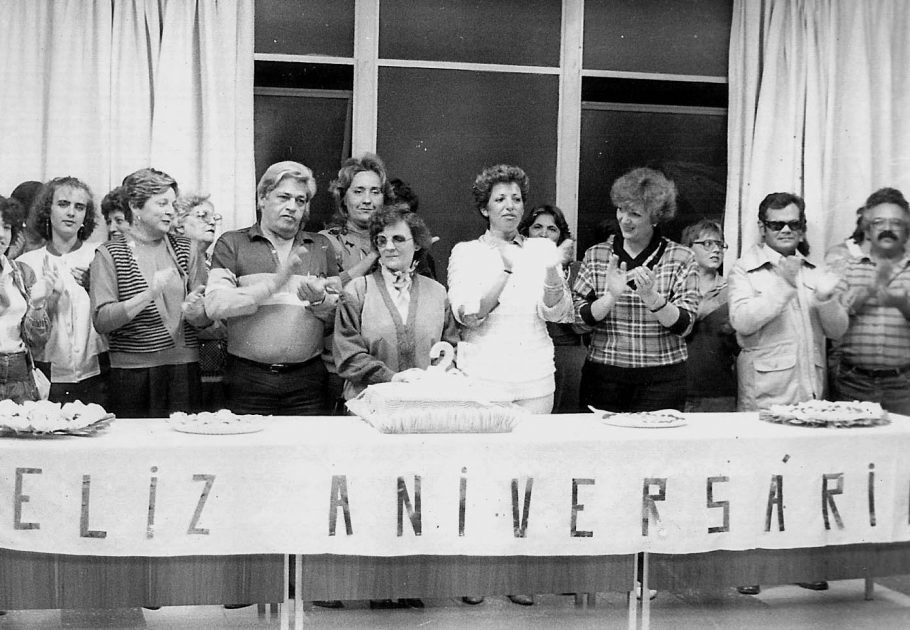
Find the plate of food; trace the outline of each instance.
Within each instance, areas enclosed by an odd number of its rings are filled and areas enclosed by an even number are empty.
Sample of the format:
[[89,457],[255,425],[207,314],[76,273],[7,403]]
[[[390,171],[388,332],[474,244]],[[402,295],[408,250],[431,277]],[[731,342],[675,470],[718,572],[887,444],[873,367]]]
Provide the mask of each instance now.
[[824,428],[850,428],[886,425],[890,423],[887,412],[878,403],[858,401],[839,401],[812,400],[790,405],[773,405],[768,409],[759,411],[759,418],[763,421],[785,425]]
[[101,406],[93,403],[87,404],[78,401],[62,404],[45,400],[37,401],[26,401],[20,404],[7,399],[0,401],[0,437],[24,437],[91,436],[106,428],[115,419],[114,415],[108,412]]
[[262,416],[256,415],[239,415],[225,409],[214,412],[202,412],[193,414],[181,412],[175,412],[170,415],[169,424],[174,430],[186,433],[212,435],[224,435],[254,433],[263,430]]
[[588,407],[592,412],[600,416],[601,422],[608,425],[629,428],[673,428],[687,425],[687,420],[682,413],[673,409],[666,409],[643,412],[623,412],[617,413],[600,410],[590,406]]

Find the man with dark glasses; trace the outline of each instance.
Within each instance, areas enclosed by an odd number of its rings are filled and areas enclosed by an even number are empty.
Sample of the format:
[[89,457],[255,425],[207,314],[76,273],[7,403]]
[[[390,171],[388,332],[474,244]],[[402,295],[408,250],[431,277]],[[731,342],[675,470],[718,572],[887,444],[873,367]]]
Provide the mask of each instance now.
[[[834,295],[839,279],[836,275],[816,269],[799,250],[806,233],[805,201],[797,195],[788,193],[771,193],[759,205],[759,227],[762,243],[752,246],[734,265],[729,277],[730,320],[742,350],[737,358],[738,408],[742,411],[764,410],[774,404],[792,404],[825,397],[826,372],[825,337],[836,339],[842,336],[847,326],[847,311]],[[827,590],[827,582],[812,582],[799,585],[815,590]],[[742,594],[758,594],[759,586],[739,587]]]

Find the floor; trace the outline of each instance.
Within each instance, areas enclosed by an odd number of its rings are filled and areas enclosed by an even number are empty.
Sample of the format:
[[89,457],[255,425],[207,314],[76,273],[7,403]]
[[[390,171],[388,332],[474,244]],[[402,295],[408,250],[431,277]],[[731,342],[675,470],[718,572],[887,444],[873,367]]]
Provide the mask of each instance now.
[[[765,588],[760,595],[753,597],[739,595],[733,588],[714,592],[694,591],[678,593],[661,593],[652,603],[651,628],[678,630],[727,629],[763,629],[785,630],[791,628],[881,630],[910,628],[910,575],[876,580],[874,601],[865,601],[863,580],[832,581],[828,592],[812,592],[790,585]],[[371,611],[364,602],[350,602],[345,610],[306,608],[306,627],[346,630],[416,628],[424,629],[523,630],[560,628],[574,630],[627,627],[627,608],[624,594],[608,593],[598,595],[595,607],[576,608],[572,596],[540,595],[534,607],[518,607],[502,597],[488,598],[482,605],[470,607],[455,599],[427,600],[424,610]],[[260,619],[255,607],[229,611],[217,606],[189,607],[165,607],[158,610],[131,609],[76,611],[11,611],[0,618],[0,630],[28,630],[116,628],[140,628],[178,630],[278,628],[278,618]]]

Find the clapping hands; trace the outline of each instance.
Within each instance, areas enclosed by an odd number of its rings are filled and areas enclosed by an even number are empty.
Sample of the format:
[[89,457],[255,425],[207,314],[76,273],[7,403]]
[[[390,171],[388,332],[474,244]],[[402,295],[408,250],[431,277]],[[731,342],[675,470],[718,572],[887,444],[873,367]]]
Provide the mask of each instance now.
[[62,293],[63,289],[62,280],[56,266],[46,257],[45,257],[40,276],[32,288],[30,296],[30,302],[33,307],[41,307],[55,293]]
[[605,276],[607,290],[614,298],[618,298],[625,292],[627,288],[628,277],[627,266],[625,262],[620,263],[618,255],[612,255],[608,264]]
[[201,285],[189,293],[180,307],[185,316],[189,318],[196,318],[201,317],[204,313],[204,298],[205,285]]
[[795,256],[782,257],[776,269],[779,276],[785,280],[791,287],[797,287],[797,279],[799,271],[803,264],[802,259]]

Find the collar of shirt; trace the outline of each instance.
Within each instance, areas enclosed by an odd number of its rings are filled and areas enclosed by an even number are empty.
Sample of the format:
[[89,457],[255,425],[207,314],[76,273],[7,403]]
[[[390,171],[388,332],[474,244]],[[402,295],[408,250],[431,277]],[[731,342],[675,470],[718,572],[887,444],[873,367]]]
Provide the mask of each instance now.
[[659,227],[655,227],[653,231],[652,237],[645,249],[633,259],[624,249],[624,240],[621,233],[617,232],[613,237],[612,246],[613,253],[618,256],[620,262],[626,262],[628,270],[645,264],[648,260],[655,252],[661,244],[662,236]]
[[[746,253],[742,259],[745,267],[747,271],[753,271],[769,264],[774,266],[778,265],[783,255],[763,243]],[[816,267],[798,251],[793,255],[803,262],[804,265],[810,268]]]
[[409,292],[412,282],[412,269],[400,271],[391,271],[384,266],[380,265],[381,274],[385,281],[387,286],[396,289],[400,292]]
[[482,242],[492,247],[498,247],[500,243],[508,243],[523,247],[525,239],[524,235],[518,234],[510,241],[506,241],[497,237],[493,236],[489,229],[478,239]]
[[[893,268],[898,269],[905,269],[910,263],[910,252],[905,251],[903,256],[896,262],[892,263]],[[877,261],[873,259],[870,253],[865,253],[858,259],[862,261],[867,261],[877,265]]]
[[[270,239],[262,232],[260,225],[256,223],[249,228],[248,233],[249,240],[256,240],[260,239],[265,241],[271,243]],[[294,238],[294,245],[298,246],[302,244],[311,244],[315,242],[308,232],[299,229]]]

